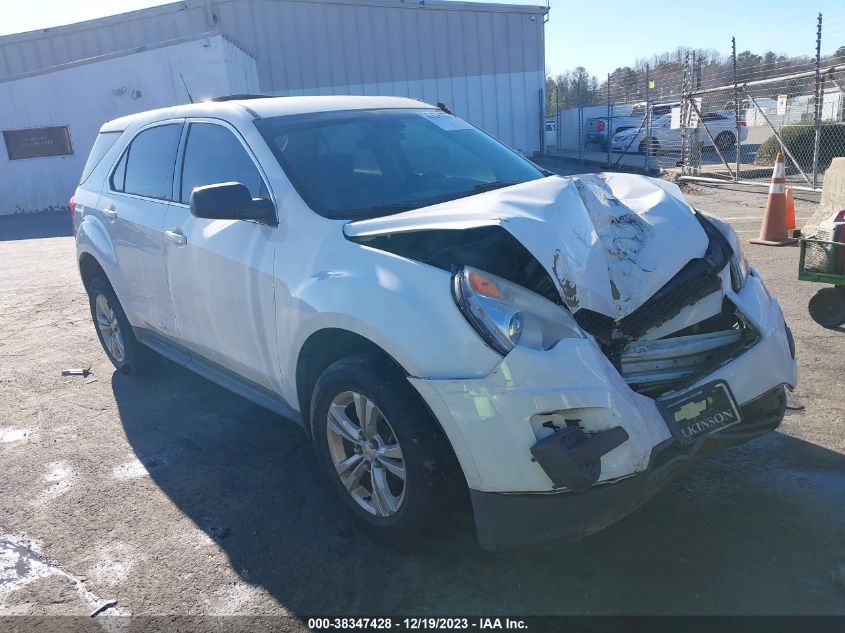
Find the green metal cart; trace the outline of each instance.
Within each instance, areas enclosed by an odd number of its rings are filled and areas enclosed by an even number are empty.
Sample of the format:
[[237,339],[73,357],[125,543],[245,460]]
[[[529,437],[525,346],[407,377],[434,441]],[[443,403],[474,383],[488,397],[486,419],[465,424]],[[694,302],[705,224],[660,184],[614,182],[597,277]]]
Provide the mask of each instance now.
[[808,306],[810,314],[814,321],[827,328],[833,328],[845,324],[845,243],[822,240],[813,238],[800,240],[799,280],[812,281],[833,284],[833,287],[821,288],[811,299]]

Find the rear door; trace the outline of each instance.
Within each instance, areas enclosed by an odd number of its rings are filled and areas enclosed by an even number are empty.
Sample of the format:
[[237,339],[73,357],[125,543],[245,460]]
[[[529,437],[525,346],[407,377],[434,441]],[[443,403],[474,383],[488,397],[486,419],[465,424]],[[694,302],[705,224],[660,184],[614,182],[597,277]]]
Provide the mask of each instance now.
[[134,136],[111,171],[98,204],[98,212],[113,244],[117,261],[117,269],[113,285],[132,325],[171,335],[175,334],[175,323],[166,275],[163,242],[163,228],[171,194],[174,167],[183,125],[182,119],[164,121],[145,127]]
[[249,189],[253,198],[272,198],[266,179],[249,149],[235,128],[218,119],[189,120],[179,155],[173,202],[168,211],[165,223],[167,273],[180,343],[189,349],[253,382],[270,389],[277,389],[279,372],[276,339],[273,265],[275,252],[276,228],[252,221],[238,220],[213,220],[197,218],[190,213],[189,204],[192,190],[198,186],[227,182],[239,182]]

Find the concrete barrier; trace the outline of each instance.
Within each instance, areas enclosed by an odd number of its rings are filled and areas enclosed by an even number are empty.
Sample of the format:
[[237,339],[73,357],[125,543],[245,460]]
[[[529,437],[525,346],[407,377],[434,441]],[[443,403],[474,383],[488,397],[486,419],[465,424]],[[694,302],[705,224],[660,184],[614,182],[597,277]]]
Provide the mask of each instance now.
[[840,210],[845,209],[845,157],[834,158],[825,173],[822,193],[818,209],[816,211],[802,228],[802,235],[806,237],[815,235],[819,224],[833,215]]

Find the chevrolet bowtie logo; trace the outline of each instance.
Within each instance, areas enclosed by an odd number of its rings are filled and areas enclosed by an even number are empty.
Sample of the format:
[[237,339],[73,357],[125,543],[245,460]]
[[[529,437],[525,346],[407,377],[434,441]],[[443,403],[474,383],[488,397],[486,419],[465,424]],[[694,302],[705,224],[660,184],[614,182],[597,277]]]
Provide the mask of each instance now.
[[675,421],[680,422],[684,420],[693,420],[705,410],[707,405],[707,400],[705,399],[698,401],[690,402],[686,404],[674,414]]

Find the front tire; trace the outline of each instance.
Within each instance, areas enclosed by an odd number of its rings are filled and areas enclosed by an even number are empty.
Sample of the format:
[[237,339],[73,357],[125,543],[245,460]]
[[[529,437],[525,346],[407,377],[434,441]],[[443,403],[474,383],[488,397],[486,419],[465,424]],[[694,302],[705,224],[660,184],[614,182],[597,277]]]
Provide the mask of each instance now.
[[312,397],[311,420],[313,440],[320,465],[336,493],[361,527],[377,538],[396,543],[407,543],[443,519],[443,512],[452,506],[464,484],[456,460],[444,435],[419,395],[396,368],[375,355],[361,354],[338,361],[325,370],[318,380]]
[[87,284],[90,310],[98,337],[108,358],[116,368],[123,373],[130,375],[142,372],[150,367],[154,354],[141,344],[136,338],[124,311],[109,282],[104,278],[96,277]]

